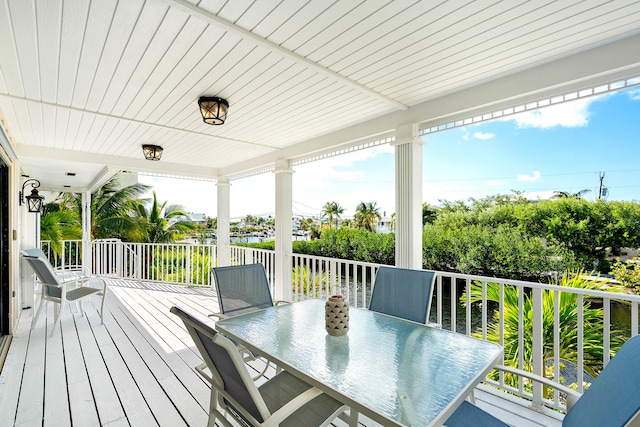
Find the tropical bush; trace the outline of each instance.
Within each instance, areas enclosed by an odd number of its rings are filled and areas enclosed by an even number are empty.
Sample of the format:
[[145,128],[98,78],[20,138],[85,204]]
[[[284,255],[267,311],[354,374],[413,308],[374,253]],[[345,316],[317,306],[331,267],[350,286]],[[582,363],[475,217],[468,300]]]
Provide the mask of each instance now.
[[327,289],[327,275],[325,271],[321,270],[314,273],[306,266],[300,265],[292,268],[292,289],[295,294],[300,293],[310,298],[320,298]]
[[[554,353],[554,327],[559,327],[559,355],[563,360],[578,364],[578,320],[579,310],[577,293],[560,292],[558,302],[559,324],[555,325],[554,314],[556,292],[543,290],[543,356],[545,362],[552,360]],[[522,316],[522,332],[519,328],[519,309],[517,288],[504,284],[503,320],[504,324],[504,362],[506,366],[518,367],[519,359],[522,354],[525,370],[532,370],[533,299],[529,292],[523,293]],[[583,308],[583,350],[585,370],[593,377],[602,369],[603,354],[603,309],[597,306],[594,301],[585,301]],[[601,284],[596,281],[587,280],[583,271],[563,273],[562,278],[551,280],[551,284],[574,288],[601,289]],[[464,294],[461,298],[462,304],[478,304],[483,302],[483,284],[475,281],[471,287],[469,302]],[[487,331],[487,340],[500,343],[500,313],[495,311]],[[496,283],[486,283],[486,300],[495,305],[501,302],[500,294],[501,286]],[[610,357],[616,353],[623,341],[619,331],[611,331]],[[513,386],[517,386],[517,380],[514,376],[506,375],[504,381]],[[519,338],[522,334],[524,347],[520,349]],[[480,337],[482,332],[475,332],[476,336]]]
[[640,290],[640,258],[634,257],[633,259],[623,262],[618,258],[611,267],[611,274],[624,286],[631,289],[637,294]]
[[328,257],[384,264],[394,264],[395,260],[395,237],[393,234],[379,233],[374,233],[361,229],[342,227],[338,229],[324,229],[321,235],[321,239],[305,242],[301,242],[294,248],[302,253]]
[[438,222],[425,225],[423,231],[423,264],[425,268],[443,271],[459,272],[469,274],[525,280],[538,280],[546,278],[554,272],[575,268],[577,264],[571,252],[563,248],[545,247],[539,238],[528,236],[517,228],[504,223],[491,227],[479,224],[453,227],[450,222],[454,218],[448,218],[447,224]]

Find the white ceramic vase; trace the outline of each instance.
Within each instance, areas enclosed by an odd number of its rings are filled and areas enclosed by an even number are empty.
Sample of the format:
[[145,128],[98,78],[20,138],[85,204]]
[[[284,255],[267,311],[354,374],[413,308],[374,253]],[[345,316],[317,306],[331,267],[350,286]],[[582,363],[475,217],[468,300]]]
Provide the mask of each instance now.
[[348,303],[342,295],[333,295],[326,301],[325,310],[325,318],[326,322],[325,327],[327,333],[333,336],[343,336],[348,332],[349,326],[349,308]]

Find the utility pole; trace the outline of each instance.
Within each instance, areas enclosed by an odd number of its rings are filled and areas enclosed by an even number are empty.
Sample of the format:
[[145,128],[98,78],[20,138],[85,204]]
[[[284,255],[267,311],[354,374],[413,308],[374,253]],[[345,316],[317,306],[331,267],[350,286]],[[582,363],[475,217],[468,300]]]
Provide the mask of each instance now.
[[605,172],[600,172],[599,177],[599,183],[598,196],[598,200],[600,200],[602,198],[605,188],[603,185],[603,181],[605,174]]

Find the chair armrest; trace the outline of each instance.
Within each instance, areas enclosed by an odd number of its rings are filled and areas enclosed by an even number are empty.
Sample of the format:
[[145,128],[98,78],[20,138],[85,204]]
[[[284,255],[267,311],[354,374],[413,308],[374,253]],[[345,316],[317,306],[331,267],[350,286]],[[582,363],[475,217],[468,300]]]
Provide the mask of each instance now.
[[209,370],[207,364],[204,362],[195,367],[194,369],[207,381],[212,385],[213,385],[213,376],[209,374]]
[[307,403],[323,393],[318,389],[313,386],[297,396],[273,413],[269,419],[269,421],[274,423],[274,425],[278,425],[287,418]]
[[91,281],[100,281],[103,293],[106,293],[107,285],[106,281],[100,277],[96,276],[91,276],[89,277],[81,277],[73,278],[69,280],[60,282],[61,287],[65,287],[71,285],[76,285],[79,287],[84,287]]
[[230,317],[220,313],[211,313],[207,315],[208,317],[213,318],[211,317],[216,317],[220,320],[228,319]]
[[494,367],[494,369],[520,376],[530,379],[534,381],[558,390],[566,394],[567,396],[567,411],[568,413],[581,396],[581,394],[563,385],[544,377],[534,374],[530,372],[511,367],[500,365]]

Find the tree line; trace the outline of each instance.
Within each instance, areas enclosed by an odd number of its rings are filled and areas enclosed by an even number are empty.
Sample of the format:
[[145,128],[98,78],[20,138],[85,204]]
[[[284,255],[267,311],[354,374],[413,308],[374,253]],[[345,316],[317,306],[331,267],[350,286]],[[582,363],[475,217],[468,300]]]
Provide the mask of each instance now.
[[[607,259],[625,247],[640,248],[640,204],[636,202],[595,200],[588,201],[581,198],[579,193],[571,196],[559,194],[551,200],[531,201],[516,193],[464,201],[440,201],[440,207],[424,203],[422,211],[423,268],[489,276],[529,280],[539,280],[559,272],[583,269],[609,273],[611,266]],[[158,201],[154,192],[151,198],[143,198],[152,188],[139,184],[118,188],[116,181],[110,181],[91,197],[91,235],[92,239],[115,238],[135,242],[170,243],[194,234],[198,229],[181,206]],[[382,219],[376,202],[360,202],[353,219],[340,221],[345,209],[333,200],[324,204],[321,215],[327,222],[310,234],[318,238],[314,240],[293,242],[294,252],[391,265],[395,264],[395,237],[393,233],[376,233],[376,222]],[[41,221],[41,240],[50,240],[53,251],[58,251],[62,240],[81,239],[82,202],[79,194],[61,193],[55,202],[46,205]],[[314,228],[311,221],[300,221],[306,229]],[[273,246],[273,241],[255,245],[268,248]],[[248,215],[249,222],[257,223],[261,220]]]
[[[559,196],[550,200],[531,201],[515,193],[465,201],[441,201],[438,207],[423,203],[423,268],[443,271],[526,280],[544,280],[563,272],[582,270],[609,273],[612,265],[606,259],[615,256],[623,247],[640,248],[640,206],[638,202],[596,200],[588,202],[577,195],[567,197]],[[330,226],[321,230],[321,237],[315,241],[293,241],[293,252],[394,265],[395,261],[395,237],[393,233],[376,233],[360,228],[352,228],[344,224],[338,228],[336,219],[341,212],[335,208],[327,213]],[[268,242],[256,245],[269,248],[273,244]]]

